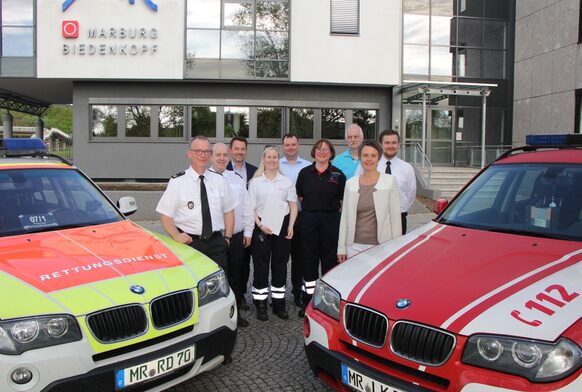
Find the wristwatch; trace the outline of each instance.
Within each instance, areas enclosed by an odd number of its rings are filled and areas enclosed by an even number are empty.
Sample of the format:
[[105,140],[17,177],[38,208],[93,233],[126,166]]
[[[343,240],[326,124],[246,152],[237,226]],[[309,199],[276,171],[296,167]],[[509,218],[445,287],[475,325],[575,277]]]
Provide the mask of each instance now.
[[231,241],[231,237],[227,236],[222,237],[227,241],[227,242],[229,245]]

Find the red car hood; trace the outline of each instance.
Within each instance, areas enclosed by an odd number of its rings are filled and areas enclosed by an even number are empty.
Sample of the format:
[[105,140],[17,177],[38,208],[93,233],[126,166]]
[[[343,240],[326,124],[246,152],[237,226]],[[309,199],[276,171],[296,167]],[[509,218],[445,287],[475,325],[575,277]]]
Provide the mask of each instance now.
[[[465,335],[481,332],[503,334],[553,340],[582,316],[582,243],[488,232],[430,223],[422,228],[398,239],[375,247],[354,257],[331,271],[324,280],[340,291],[343,300],[381,311],[391,320],[409,320],[442,328]],[[399,299],[408,299],[411,305],[399,310],[395,305]]]
[[0,270],[13,276],[44,292],[51,292],[90,283],[160,269],[184,265],[163,243],[130,221],[122,221],[103,225],[2,238],[0,238]]

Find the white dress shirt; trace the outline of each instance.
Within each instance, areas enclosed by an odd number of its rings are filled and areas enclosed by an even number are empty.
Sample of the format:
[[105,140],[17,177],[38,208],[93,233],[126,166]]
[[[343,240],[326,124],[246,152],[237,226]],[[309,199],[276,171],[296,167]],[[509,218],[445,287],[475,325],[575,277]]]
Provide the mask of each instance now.
[[[190,166],[184,174],[171,179],[156,208],[157,212],[172,218],[176,227],[186,233],[197,235],[202,235],[202,216],[200,196],[200,182],[199,175]],[[204,174],[204,182],[207,192],[213,231],[221,231],[225,229],[224,214],[234,209],[235,203],[231,196],[231,192],[225,178],[219,174],[206,170]]]
[[294,186],[297,180],[298,175],[301,169],[310,165],[312,163],[300,157],[296,157],[298,158],[294,164],[290,164],[286,157],[280,158],[280,169],[283,174],[287,177],[291,179]]
[[[264,174],[262,176],[253,178],[249,184],[249,194],[252,208],[256,210],[258,217],[263,218],[265,203],[269,197],[273,197],[279,200],[297,203],[297,196],[295,187],[289,178],[277,172],[275,179],[271,180],[267,179]],[[285,216],[290,212],[288,202],[285,207]]]
[[244,160],[241,168],[238,168],[233,160],[232,162],[231,160],[231,164],[234,172],[240,176],[245,182],[245,185],[250,180],[247,175],[246,163]]
[[[390,160],[391,164],[391,174],[396,178],[400,196],[400,209],[402,213],[407,212],[411,207],[416,199],[416,177],[413,167],[407,162],[395,156]],[[381,173],[385,173],[387,159],[383,153],[377,166],[377,170]],[[357,177],[363,173],[363,169],[360,163],[355,174]]]
[[235,215],[233,234],[236,234],[244,230],[244,237],[251,237],[254,225],[254,221],[249,197],[245,182],[239,175],[232,171],[226,170],[222,173],[230,188],[232,197],[235,201],[236,205],[234,209],[234,217]]

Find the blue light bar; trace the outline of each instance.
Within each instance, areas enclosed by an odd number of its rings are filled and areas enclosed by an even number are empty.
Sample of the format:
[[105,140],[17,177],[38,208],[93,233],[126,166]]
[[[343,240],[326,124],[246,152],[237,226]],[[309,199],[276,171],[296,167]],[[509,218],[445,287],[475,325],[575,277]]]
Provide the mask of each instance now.
[[38,138],[5,138],[0,140],[0,150],[3,151],[5,156],[14,155],[22,155],[29,154],[46,153],[47,147],[43,140]]
[[554,146],[567,145],[582,145],[582,134],[543,134],[539,135],[526,135],[526,144],[533,146],[543,146],[550,145]]

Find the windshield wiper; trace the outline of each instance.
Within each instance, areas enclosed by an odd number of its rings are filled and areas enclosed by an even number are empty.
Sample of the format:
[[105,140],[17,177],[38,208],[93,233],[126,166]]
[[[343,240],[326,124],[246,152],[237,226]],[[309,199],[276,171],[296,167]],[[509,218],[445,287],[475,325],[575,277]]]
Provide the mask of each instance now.
[[90,226],[93,224],[87,223],[76,223],[78,224],[73,224],[57,226],[51,226],[41,227],[29,230],[25,230],[22,234],[30,234],[42,232],[47,232],[51,231],[69,229],[74,228],[78,228],[83,227]]
[[474,227],[454,221],[443,218],[439,218],[441,219],[437,220],[437,223],[446,224],[446,225],[458,227],[463,228],[474,228]]

